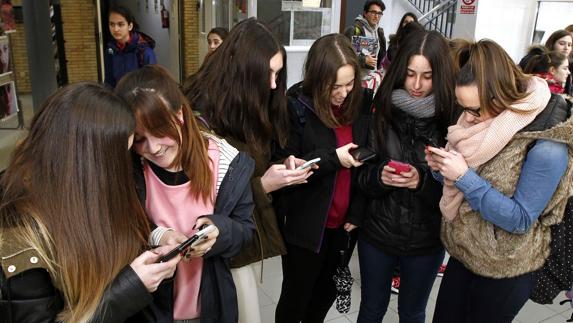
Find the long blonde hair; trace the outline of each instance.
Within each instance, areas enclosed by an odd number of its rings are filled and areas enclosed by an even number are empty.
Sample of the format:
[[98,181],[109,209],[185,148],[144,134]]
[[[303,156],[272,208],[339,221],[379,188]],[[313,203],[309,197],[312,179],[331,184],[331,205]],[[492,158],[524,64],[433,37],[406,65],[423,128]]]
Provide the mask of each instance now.
[[65,87],[49,97],[33,120],[29,134],[17,148],[0,184],[3,190],[0,206],[0,240],[3,244],[8,231],[16,235],[16,241],[10,242],[35,248],[46,262],[53,283],[62,293],[64,300],[64,308],[57,319],[72,322],[82,322],[92,319],[106,288],[122,269],[127,265],[145,248],[149,227],[146,217],[137,199],[128,149],[128,140],[135,126],[133,117],[129,109],[121,99],[99,84],[84,82]]

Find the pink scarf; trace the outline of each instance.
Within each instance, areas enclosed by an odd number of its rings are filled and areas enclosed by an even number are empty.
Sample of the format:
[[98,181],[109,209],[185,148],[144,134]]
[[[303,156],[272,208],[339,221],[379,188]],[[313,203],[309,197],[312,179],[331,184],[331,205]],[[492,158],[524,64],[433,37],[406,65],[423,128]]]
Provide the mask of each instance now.
[[[495,117],[474,125],[466,122],[462,114],[456,123],[458,124],[448,127],[447,143],[446,150],[455,150],[463,155],[469,167],[475,169],[497,155],[509,142],[517,132],[532,122],[535,118],[545,107],[549,101],[551,94],[545,80],[533,76],[528,86],[528,95],[522,100],[511,105],[510,109],[505,110]],[[441,212],[447,221],[453,220],[457,215],[464,198],[464,194],[456,188],[453,181],[444,180],[443,194],[440,204]]]

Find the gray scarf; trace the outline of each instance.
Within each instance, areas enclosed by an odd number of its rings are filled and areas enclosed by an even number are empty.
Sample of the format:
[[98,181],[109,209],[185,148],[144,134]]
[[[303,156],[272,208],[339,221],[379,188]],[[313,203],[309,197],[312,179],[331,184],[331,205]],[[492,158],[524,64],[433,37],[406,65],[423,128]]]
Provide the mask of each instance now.
[[392,92],[392,104],[407,114],[416,118],[427,118],[435,116],[435,107],[434,96],[435,95],[431,94],[423,98],[414,98],[410,96],[406,90],[402,89],[397,89]]

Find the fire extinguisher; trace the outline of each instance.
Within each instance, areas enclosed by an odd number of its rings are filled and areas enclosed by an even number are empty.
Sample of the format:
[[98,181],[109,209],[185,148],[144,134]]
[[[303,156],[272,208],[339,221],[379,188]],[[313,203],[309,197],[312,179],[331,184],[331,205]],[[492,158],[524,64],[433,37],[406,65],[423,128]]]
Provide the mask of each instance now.
[[165,9],[164,5],[162,5],[161,14],[162,28],[169,28],[169,12]]

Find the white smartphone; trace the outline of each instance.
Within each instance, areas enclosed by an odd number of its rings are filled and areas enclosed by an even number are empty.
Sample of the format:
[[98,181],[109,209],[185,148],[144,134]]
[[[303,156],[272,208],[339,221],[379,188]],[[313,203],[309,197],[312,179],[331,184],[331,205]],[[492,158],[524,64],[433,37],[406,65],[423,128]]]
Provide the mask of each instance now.
[[315,164],[319,162],[322,159],[320,158],[316,158],[308,161],[296,168],[296,170],[303,170],[310,167]]

